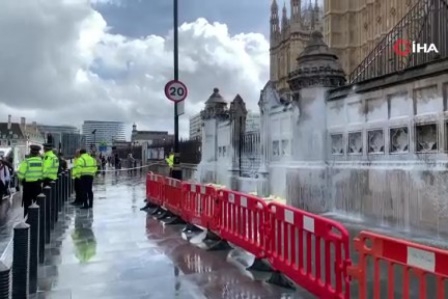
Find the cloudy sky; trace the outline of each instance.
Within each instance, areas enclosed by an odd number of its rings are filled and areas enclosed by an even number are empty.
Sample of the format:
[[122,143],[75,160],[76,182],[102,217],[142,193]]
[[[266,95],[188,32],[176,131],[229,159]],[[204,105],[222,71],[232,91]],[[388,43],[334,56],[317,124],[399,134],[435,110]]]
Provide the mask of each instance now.
[[[27,120],[50,124],[71,124],[79,126],[83,120],[117,120],[131,124],[135,121],[141,129],[162,130],[172,131],[172,104],[165,99],[163,88],[166,82],[172,78],[172,0],[2,0],[0,12],[0,121],[6,121],[8,113],[17,121],[24,115]],[[188,116],[200,111],[214,87],[218,87],[228,101],[238,93],[244,98],[250,108],[256,108],[259,92],[268,78],[269,48],[267,38],[270,0],[180,0],[180,76],[189,88],[186,110],[186,115],[181,117],[181,131],[184,136],[188,130]]]

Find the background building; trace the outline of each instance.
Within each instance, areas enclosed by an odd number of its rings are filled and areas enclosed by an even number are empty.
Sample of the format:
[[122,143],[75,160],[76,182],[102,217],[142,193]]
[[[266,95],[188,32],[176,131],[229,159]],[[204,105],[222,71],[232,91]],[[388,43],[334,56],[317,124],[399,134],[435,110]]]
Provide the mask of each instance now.
[[93,121],[89,120],[84,122],[82,128],[82,133],[85,137],[87,147],[91,149],[94,145],[96,149],[102,144],[106,144],[110,147],[116,141],[126,141],[125,124],[121,122],[105,121]]
[[296,59],[298,54],[302,52],[309,38],[311,32],[315,30],[322,30],[322,11],[317,4],[317,0],[313,0],[313,5],[311,1],[299,0],[290,0],[290,10],[289,14],[285,4],[282,10],[281,21],[279,14],[279,7],[276,0],[273,0],[271,6],[270,29],[270,79],[275,85],[278,91],[282,94],[286,94],[289,92],[288,77],[289,73],[296,68]]
[[200,114],[198,114],[190,118],[189,123],[189,139],[200,139],[202,135],[202,122]]
[[11,114],[10,116],[9,114],[7,122],[0,122],[0,148],[11,148],[14,154],[14,166],[17,167],[19,162],[24,159],[26,154],[29,153],[29,145],[37,145],[42,146],[45,141],[40,131],[38,130],[36,122],[32,122],[31,124],[27,124],[25,118],[21,117],[19,123],[13,122]]
[[37,126],[39,130],[46,141],[49,134],[53,137],[53,142],[55,149],[62,152],[65,157],[69,158],[73,157],[77,149],[85,146],[85,138],[80,134],[80,130],[73,126],[58,126],[38,124]]
[[398,1],[382,0],[376,0],[368,1],[367,6],[365,1],[339,0],[325,0],[324,5],[324,28],[323,33],[325,41],[328,45],[338,57],[346,74],[350,74],[375,47],[379,42],[393,27],[397,25],[404,16],[416,4],[417,0]]

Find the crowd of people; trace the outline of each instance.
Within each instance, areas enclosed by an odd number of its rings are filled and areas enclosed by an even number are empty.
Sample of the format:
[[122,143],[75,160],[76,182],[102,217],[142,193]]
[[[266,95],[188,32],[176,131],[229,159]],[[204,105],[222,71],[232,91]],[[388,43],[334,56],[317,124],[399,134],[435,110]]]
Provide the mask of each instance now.
[[[30,145],[30,152],[23,161],[21,161],[18,168],[15,172],[12,162],[5,158],[0,158],[0,199],[11,194],[10,189],[14,175],[16,176],[23,189],[22,200],[22,205],[24,208],[24,217],[28,212],[28,208],[36,198],[42,191],[42,188],[57,180],[60,173],[68,169],[68,163],[64,158],[62,153],[56,154],[51,143],[43,144],[43,154],[41,154],[41,147],[36,145]],[[85,149],[81,149],[76,152],[71,170],[71,176],[74,181],[75,199],[71,204],[79,207],[83,209],[91,209],[93,206],[93,199],[94,197],[92,188],[94,177],[101,172],[104,174],[107,166],[110,168],[115,168],[116,171],[122,169],[122,161],[116,153],[112,155],[106,156],[101,153],[97,155],[93,153],[88,153]],[[127,160],[127,168],[131,169],[137,167],[137,160],[133,158],[132,154],[129,154]],[[17,184],[17,191],[19,191],[19,185]],[[168,158],[167,161],[172,162]]]

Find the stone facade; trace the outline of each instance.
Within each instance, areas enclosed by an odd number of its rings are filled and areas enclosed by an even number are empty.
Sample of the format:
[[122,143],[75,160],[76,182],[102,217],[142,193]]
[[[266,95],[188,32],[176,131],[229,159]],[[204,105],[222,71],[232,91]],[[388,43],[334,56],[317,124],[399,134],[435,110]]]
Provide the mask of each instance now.
[[260,110],[260,125],[259,142],[255,138],[252,143],[257,149],[252,155],[259,161],[255,175],[246,177],[242,175],[244,154],[241,150],[241,136],[245,136],[244,119],[247,112],[239,95],[229,107],[222,99],[219,105],[206,105],[203,115],[204,128],[203,145],[204,159],[198,167],[196,179],[206,182],[216,182],[238,190],[266,195],[272,194],[285,197],[291,205],[316,213],[332,212],[392,223],[400,226],[417,228],[439,233],[448,233],[448,190],[446,186],[448,174],[448,61],[441,60],[415,67],[406,71],[387,75],[353,85],[344,85],[345,75],[337,58],[323,41],[321,32],[314,32],[299,59],[300,64],[290,76],[288,82],[294,96],[286,100],[279,95],[274,82],[269,81],[261,92],[259,104]]
[[324,39],[329,46],[341,61],[342,67],[347,74],[351,73],[372,50],[379,42],[409,11],[417,2],[417,0],[324,0],[324,12],[323,29]]

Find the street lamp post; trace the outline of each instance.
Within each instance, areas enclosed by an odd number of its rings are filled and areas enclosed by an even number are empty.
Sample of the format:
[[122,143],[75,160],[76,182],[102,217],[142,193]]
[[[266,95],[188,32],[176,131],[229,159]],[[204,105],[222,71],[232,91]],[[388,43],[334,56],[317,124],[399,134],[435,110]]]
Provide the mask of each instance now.
[[[172,177],[176,179],[182,180],[182,173],[180,167],[179,139],[179,127],[178,104],[177,101],[174,105],[174,150],[173,148],[174,154],[174,162],[172,174]],[[179,77],[179,56],[178,33],[178,0],[173,0],[173,25],[174,41],[173,43],[174,47],[173,51],[174,55],[174,80],[178,81]]]

